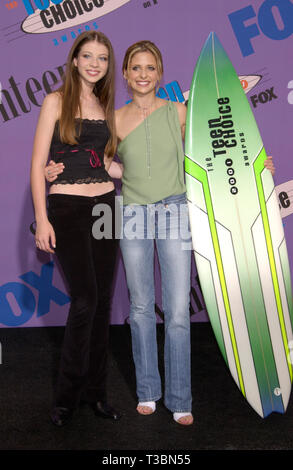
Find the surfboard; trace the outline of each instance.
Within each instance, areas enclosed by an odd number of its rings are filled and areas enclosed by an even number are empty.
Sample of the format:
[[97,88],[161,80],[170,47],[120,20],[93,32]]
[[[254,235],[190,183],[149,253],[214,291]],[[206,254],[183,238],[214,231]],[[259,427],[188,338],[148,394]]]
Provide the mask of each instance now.
[[266,152],[253,114],[240,81],[224,49],[215,33],[211,33],[206,41],[196,65],[190,89],[187,114],[185,150],[185,170],[193,249],[200,282],[210,322],[220,350],[235,382],[248,403],[263,419],[273,412],[285,413],[289,401],[292,381],[292,334],[293,310],[290,272],[286,244],[278,202],[271,173],[264,167]]

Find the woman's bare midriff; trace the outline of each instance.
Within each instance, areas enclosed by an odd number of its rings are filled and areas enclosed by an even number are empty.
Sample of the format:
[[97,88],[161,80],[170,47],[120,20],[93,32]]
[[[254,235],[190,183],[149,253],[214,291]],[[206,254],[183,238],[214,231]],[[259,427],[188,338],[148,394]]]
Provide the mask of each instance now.
[[115,189],[113,182],[105,182],[103,183],[76,184],[52,184],[49,191],[49,194],[60,194],[77,195],[90,197],[105,194]]

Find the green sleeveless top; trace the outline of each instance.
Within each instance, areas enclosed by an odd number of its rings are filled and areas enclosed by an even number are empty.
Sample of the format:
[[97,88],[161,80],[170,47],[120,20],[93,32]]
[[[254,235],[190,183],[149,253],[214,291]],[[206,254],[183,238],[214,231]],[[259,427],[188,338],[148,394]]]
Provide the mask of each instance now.
[[184,180],[184,172],[183,168],[184,160],[181,131],[176,105],[170,101],[154,111],[119,143],[117,154],[124,166],[124,170],[122,180],[122,188],[123,204],[141,204],[143,205],[156,202],[169,196],[184,193],[186,190]]

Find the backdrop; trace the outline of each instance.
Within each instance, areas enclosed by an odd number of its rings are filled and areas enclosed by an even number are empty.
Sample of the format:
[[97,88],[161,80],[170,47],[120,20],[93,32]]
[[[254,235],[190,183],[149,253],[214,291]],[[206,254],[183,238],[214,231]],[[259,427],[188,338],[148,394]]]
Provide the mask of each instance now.
[[[0,112],[1,159],[0,183],[1,199],[1,230],[0,305],[0,327],[56,326],[65,324],[70,300],[56,259],[35,249],[34,239],[30,229],[34,219],[29,182],[30,162],[34,133],[41,105],[45,96],[59,84],[68,52],[75,38],[86,29],[102,30],[111,40],[116,54],[117,66],[117,83],[116,108],[122,105],[130,98],[122,78],[121,69],[124,52],[131,43],[147,38],[156,43],[163,53],[165,71],[159,96],[168,99],[184,102],[187,97],[194,68],[204,42],[211,31],[215,31],[234,65],[246,92],[261,132],[268,155],[273,155],[277,169],[275,179],[285,231],[291,267],[293,263],[292,237],[293,233],[293,174],[292,160],[293,84],[292,56],[293,44],[293,0],[47,0],[1,0],[1,50],[1,91]],[[113,295],[112,324],[121,324],[128,321],[129,303],[123,264],[119,257]],[[192,265],[191,321],[207,321],[207,316],[197,281],[195,265]],[[156,264],[157,309],[158,321],[162,318],[160,293],[159,270]]]

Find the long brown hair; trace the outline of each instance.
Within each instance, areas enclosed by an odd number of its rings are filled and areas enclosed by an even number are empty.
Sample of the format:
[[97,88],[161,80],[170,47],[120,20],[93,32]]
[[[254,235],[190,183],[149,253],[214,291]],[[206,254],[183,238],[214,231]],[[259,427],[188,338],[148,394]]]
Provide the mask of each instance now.
[[84,31],[75,41],[68,55],[65,75],[63,79],[63,84],[57,91],[61,94],[62,106],[59,127],[60,138],[62,142],[73,144],[77,144],[78,133],[76,128],[75,117],[79,114],[82,118],[81,113],[80,95],[81,89],[79,74],[73,59],[77,57],[82,46],[88,42],[96,41],[106,46],[109,52],[108,65],[108,69],[106,75],[94,85],[93,93],[99,98],[100,103],[104,110],[106,119],[111,135],[106,147],[105,152],[111,158],[115,153],[117,141],[114,116],[115,75],[115,65],[114,52],[110,40],[102,33],[98,31]]

